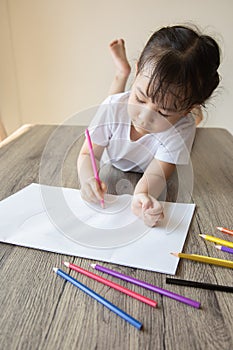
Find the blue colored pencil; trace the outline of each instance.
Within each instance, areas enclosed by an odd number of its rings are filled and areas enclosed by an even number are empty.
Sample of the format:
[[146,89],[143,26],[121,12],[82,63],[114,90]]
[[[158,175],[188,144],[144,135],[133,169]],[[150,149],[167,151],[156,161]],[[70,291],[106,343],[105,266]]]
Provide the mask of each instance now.
[[228,247],[219,245],[215,245],[216,248],[222,251],[227,252],[233,254],[233,248]]
[[116,314],[121,317],[135,327],[140,330],[142,327],[142,323],[141,323],[126,313],[98,294],[96,293],[92,290],[67,274],[63,271],[57,268],[53,268],[54,272],[58,275],[74,285],[87,294],[102,304]]

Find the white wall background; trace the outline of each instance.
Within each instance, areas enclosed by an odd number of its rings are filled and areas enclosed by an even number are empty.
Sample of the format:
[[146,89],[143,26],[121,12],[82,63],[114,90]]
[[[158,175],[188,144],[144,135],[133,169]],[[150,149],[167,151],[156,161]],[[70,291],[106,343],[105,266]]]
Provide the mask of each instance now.
[[[233,0],[143,0],[120,0],[116,1],[106,0],[0,0],[0,42],[1,46],[0,65],[0,109],[3,120],[9,133],[25,123],[62,123],[65,119],[79,111],[100,103],[107,95],[109,86],[114,72],[114,68],[108,49],[108,44],[112,39],[121,37],[125,39],[129,59],[133,67],[139,54],[151,33],[160,27],[165,25],[190,22],[198,25],[207,34],[213,35],[222,47],[222,61],[220,72],[222,79],[220,87],[208,107],[208,118],[204,126],[226,128],[233,134],[233,119],[231,106],[233,99],[233,47],[232,43],[233,29]],[[80,124],[86,124],[90,122],[84,117],[80,119]]]

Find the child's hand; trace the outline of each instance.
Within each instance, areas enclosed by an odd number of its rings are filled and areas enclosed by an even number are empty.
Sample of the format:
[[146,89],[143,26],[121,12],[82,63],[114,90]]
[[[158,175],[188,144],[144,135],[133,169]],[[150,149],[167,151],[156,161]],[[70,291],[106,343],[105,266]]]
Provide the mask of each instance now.
[[142,219],[146,225],[152,227],[156,226],[156,224],[164,218],[163,209],[160,203],[154,198],[145,193],[138,193],[140,194],[135,194],[132,201],[132,209],[133,213]]
[[98,203],[99,202],[104,198],[104,194],[107,190],[106,184],[105,183],[101,181],[99,185],[99,182],[93,177],[92,177],[82,184],[81,189],[81,195],[84,200],[88,202]]

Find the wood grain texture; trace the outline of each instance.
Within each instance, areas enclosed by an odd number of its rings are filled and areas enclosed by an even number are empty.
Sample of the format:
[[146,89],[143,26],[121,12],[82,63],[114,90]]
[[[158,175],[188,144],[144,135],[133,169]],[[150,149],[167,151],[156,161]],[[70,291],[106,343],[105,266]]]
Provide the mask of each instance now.
[[[0,350],[49,349],[84,349],[95,350],[112,349],[149,350],[218,349],[231,350],[233,346],[233,311],[232,294],[165,284],[166,275],[105,263],[104,265],[169,290],[171,290],[202,302],[202,308],[198,310],[134,285],[109,277],[112,280],[158,301],[159,307],[154,309],[142,303],[72,271],[71,275],[105,297],[143,323],[144,327],[143,331],[138,331],[92,299],[53,273],[52,268],[55,266],[69,272],[61,263],[65,260],[73,262],[87,269],[94,261],[5,244],[0,244],[0,276],[1,280],[0,295]],[[197,206],[184,249],[188,253],[195,253],[228,259],[233,257],[215,249],[213,244],[200,238],[198,233],[209,233],[227,239],[232,240],[216,230],[216,226],[232,227],[233,183],[233,137],[224,129],[205,129],[199,128],[192,153],[194,190],[190,193],[184,190],[180,195],[180,199],[193,201]],[[0,148],[0,199],[5,198],[33,182],[66,187],[78,188],[78,176],[76,168],[77,156],[84,138],[83,133],[85,127],[40,125],[32,127],[28,131]],[[216,266],[181,260],[178,268],[177,277],[220,284],[233,285],[232,270]],[[109,184],[108,191],[116,194],[131,193],[141,174],[123,173],[111,167],[102,167],[100,176]],[[166,199],[176,201],[180,186],[180,174],[175,173],[169,182]]]

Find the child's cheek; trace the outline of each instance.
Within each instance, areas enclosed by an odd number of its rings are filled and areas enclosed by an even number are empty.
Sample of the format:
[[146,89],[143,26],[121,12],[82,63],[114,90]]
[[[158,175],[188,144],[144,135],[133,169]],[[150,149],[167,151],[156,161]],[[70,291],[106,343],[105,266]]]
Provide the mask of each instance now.
[[132,120],[133,120],[139,115],[141,110],[140,106],[139,106],[136,104],[129,103],[128,106],[127,110],[129,115],[131,119]]

